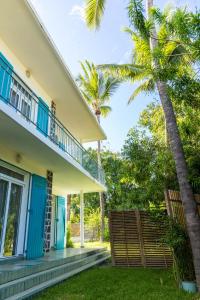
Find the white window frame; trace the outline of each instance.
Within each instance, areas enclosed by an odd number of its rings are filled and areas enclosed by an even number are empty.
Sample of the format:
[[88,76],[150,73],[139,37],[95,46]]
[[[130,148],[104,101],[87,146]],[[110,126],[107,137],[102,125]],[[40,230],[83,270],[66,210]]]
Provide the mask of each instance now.
[[[24,176],[24,181],[22,181],[13,177],[0,173],[0,179],[3,179],[9,181],[9,185],[11,185],[11,183],[15,183],[22,186],[23,188],[21,203],[19,219],[18,240],[17,238],[16,255],[14,256],[24,255],[24,251],[25,251],[24,247],[25,243],[26,233],[27,221],[26,223],[27,218],[29,195],[29,186],[30,174],[27,172],[17,168],[17,167],[13,166],[8,163],[0,161],[0,166],[4,167],[20,174]],[[8,202],[6,205],[6,210],[8,210]],[[9,196],[8,194],[8,198],[9,200]]]

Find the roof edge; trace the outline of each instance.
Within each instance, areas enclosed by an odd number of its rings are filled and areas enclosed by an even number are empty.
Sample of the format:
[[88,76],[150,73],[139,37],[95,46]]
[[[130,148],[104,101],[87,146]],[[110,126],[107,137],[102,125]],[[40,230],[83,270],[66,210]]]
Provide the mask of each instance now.
[[52,38],[50,34],[41,20],[41,19],[33,5],[29,0],[24,0],[25,5],[26,5],[34,18],[36,22],[41,29],[41,31],[49,44],[59,62],[63,68],[66,74],[70,80],[74,87],[80,98],[80,99],[85,106],[88,111],[96,124],[100,130],[102,135],[102,139],[100,140],[106,140],[107,138],[105,132],[99,123],[96,117],[92,111],[92,110],[86,101],[83,97],[77,84],[74,79],[74,78],[65,61],[62,55],[58,49]]

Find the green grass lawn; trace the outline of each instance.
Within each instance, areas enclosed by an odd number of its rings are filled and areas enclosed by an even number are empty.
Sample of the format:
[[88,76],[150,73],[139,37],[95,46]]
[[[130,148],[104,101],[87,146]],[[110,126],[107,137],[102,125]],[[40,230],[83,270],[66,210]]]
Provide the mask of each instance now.
[[[93,242],[85,242],[84,245],[85,248],[93,248],[104,247],[108,249],[109,251],[110,249],[110,242],[105,242],[95,241]],[[80,248],[80,243],[74,243],[74,247],[76,248]]]
[[170,271],[161,270],[126,268],[121,268],[106,266],[101,266],[85,271],[78,275],[62,283],[50,288],[33,299],[38,300],[83,300],[111,299],[118,300],[177,300],[196,299],[200,300],[200,296],[189,294],[178,289],[175,285],[172,275]]

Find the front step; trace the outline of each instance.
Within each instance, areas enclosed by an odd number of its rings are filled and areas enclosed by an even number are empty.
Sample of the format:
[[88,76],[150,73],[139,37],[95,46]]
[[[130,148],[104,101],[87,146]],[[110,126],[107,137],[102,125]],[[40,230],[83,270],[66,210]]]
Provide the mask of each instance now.
[[[54,251],[50,253],[39,259],[33,260],[14,260],[8,264],[5,263],[6,259],[2,265],[0,262],[0,285],[8,282],[33,274],[61,265],[85,258],[92,255],[105,251],[105,248],[101,248],[97,249],[88,249],[85,251],[71,255],[71,256],[67,254],[66,256],[60,257],[59,253],[63,253],[63,251],[62,250]],[[55,253],[59,256],[54,258]],[[53,254],[53,258],[51,258],[51,254]]]
[[20,278],[14,280],[0,285],[0,300],[17,300],[24,299],[31,296],[36,293],[37,293],[46,288],[72,276],[78,273],[91,267],[101,263],[109,258],[110,254],[104,249],[96,253],[83,258],[54,267]]

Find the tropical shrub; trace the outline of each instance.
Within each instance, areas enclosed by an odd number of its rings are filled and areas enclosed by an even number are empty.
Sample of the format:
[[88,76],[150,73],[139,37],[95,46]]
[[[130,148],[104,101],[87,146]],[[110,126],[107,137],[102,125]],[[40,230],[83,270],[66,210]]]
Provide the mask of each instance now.
[[73,242],[71,239],[71,224],[72,223],[68,222],[67,229],[67,235],[66,244],[66,248],[73,248],[74,247]]

